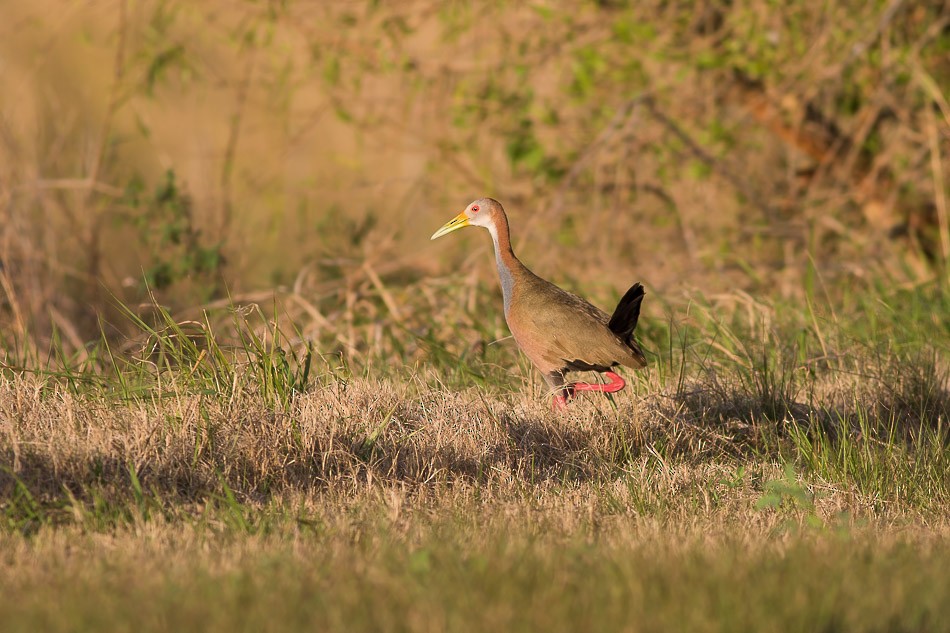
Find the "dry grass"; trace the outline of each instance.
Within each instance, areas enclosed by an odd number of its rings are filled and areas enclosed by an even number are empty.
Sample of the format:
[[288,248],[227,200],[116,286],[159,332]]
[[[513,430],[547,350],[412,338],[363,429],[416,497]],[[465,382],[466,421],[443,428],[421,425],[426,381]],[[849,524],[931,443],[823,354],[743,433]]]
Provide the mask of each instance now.
[[[116,323],[109,292],[133,306],[144,298],[143,275],[163,303],[177,310],[277,285],[295,291],[323,314],[340,309],[373,270],[391,295],[451,268],[485,281],[492,275],[485,239],[459,237],[458,247],[425,244],[432,230],[477,195],[494,194],[511,210],[516,248],[538,272],[606,300],[638,278],[669,302],[698,287],[711,295],[736,289],[798,298],[817,279],[805,271],[814,266],[832,295],[844,284],[865,289],[879,279],[896,284],[918,284],[943,274],[944,183],[949,181],[946,90],[947,7],[843,2],[778,8],[759,2],[672,8],[665,3],[572,3],[568,6],[452,5],[425,0],[384,5],[298,2],[255,4],[223,0],[199,6],[175,0],[115,1],[89,7],[40,2],[16,5],[0,28],[1,86],[18,96],[0,108],[0,285],[4,323],[45,350],[54,328],[69,353],[98,335],[97,313]],[[176,174],[174,195],[166,195],[165,170]]]
[[[550,412],[542,394],[483,394],[474,389],[449,393],[417,377],[401,382],[355,378],[325,380],[282,409],[254,394],[238,393],[226,399],[217,394],[162,392],[123,402],[98,394],[80,395],[25,378],[3,381],[1,410],[7,427],[2,449],[13,473],[36,494],[57,496],[67,489],[78,495],[91,486],[129,483],[130,474],[169,500],[194,501],[217,491],[223,481],[244,499],[260,501],[287,492],[349,486],[365,480],[418,487],[469,484],[503,488],[523,482],[559,484],[611,480],[646,459],[689,464],[763,462],[773,466],[784,458],[780,447],[796,424],[831,439],[850,435],[873,446],[877,438],[861,438],[861,432],[887,432],[882,411],[896,405],[872,402],[860,409],[809,411],[806,405],[790,402],[777,418],[769,403],[735,385],[732,393],[723,393],[723,384],[690,384],[685,391],[670,390],[647,378],[621,396],[614,408],[606,399],[584,399],[565,415]],[[928,433],[927,425],[945,418],[948,404],[944,399],[933,418],[918,418],[915,433]],[[860,418],[873,418],[868,427],[844,425]],[[828,392],[854,392],[839,381]],[[902,422],[895,414],[890,424]]]
[[[0,612],[11,629],[78,630],[116,629],[157,630],[297,630],[302,627],[334,630],[387,631],[575,630],[579,627],[621,631],[677,628],[685,624],[697,631],[770,631],[840,627],[855,631],[879,630],[882,621],[895,630],[942,630],[946,614],[946,527],[898,534],[868,527],[836,534],[773,538],[759,521],[723,524],[694,516],[688,527],[674,528],[635,516],[588,514],[584,497],[575,507],[564,502],[554,519],[543,501],[526,513],[524,501],[498,508],[472,502],[407,511],[401,491],[382,490],[368,518],[359,510],[322,522],[320,504],[299,504],[297,511],[307,515],[277,531],[234,538],[218,536],[215,520],[196,527],[144,523],[103,536],[73,529],[42,533],[30,542],[4,542]],[[456,512],[466,519],[433,519]],[[56,610],[45,602],[55,594]]]
[[[650,462],[666,468],[744,467],[754,463],[768,471],[790,461],[832,480],[858,506],[885,513],[893,501],[900,512],[936,510],[946,504],[945,448],[950,401],[947,368],[924,348],[910,352],[843,350],[833,366],[813,345],[843,343],[841,335],[802,332],[798,345],[775,349],[791,327],[756,323],[762,341],[746,345],[755,335],[712,321],[682,334],[693,341],[659,354],[651,370],[634,375],[632,386],[615,399],[583,397],[564,415],[552,412],[537,377],[512,355],[503,365],[487,366],[484,357],[461,358],[441,343],[440,335],[425,334],[429,347],[442,350],[427,363],[399,368],[371,362],[356,367],[313,355],[272,323],[273,330],[254,329],[255,319],[234,320],[233,349],[207,330],[197,343],[174,327],[150,329],[151,356],[121,358],[107,348],[95,354],[112,365],[54,372],[4,373],[0,409],[7,426],[2,448],[8,463],[7,495],[21,485],[39,500],[140,487],[173,504],[199,502],[227,487],[241,501],[263,502],[286,494],[385,484],[414,490],[475,485],[502,492],[524,486],[597,485],[639,472]],[[863,476],[850,468],[871,468]]]
[[[73,359],[56,347],[46,360],[8,349],[0,383],[0,496],[8,577],[0,608],[16,626],[66,630],[118,627],[221,629],[297,629],[303,621],[341,630],[476,630],[518,628],[625,630],[688,624],[698,630],[782,630],[791,627],[873,630],[883,619],[909,631],[943,619],[946,518],[950,500],[950,382],[931,320],[945,299],[929,291],[865,298],[850,306],[769,304],[740,293],[708,301],[696,295],[680,321],[643,318],[643,336],[654,361],[617,397],[580,398],[564,415],[551,411],[539,377],[509,348],[492,342],[499,320],[494,293],[477,284],[417,284],[412,291],[380,289],[368,278],[363,298],[344,302],[352,311],[329,315],[322,330],[295,328],[300,300],[285,296],[270,317],[253,305],[237,306],[182,325],[154,305],[148,321],[126,312],[140,336],[121,353],[104,340]],[[462,308],[460,322],[422,322],[418,305],[435,293]],[[388,306],[383,292],[405,316],[397,335],[378,326]],[[60,610],[44,608],[54,595]]]
[[[844,440],[789,418],[768,419],[750,393],[730,402],[708,384],[693,384],[684,393],[649,376],[609,405],[605,399],[584,400],[565,415],[552,414],[537,393],[446,391],[431,374],[399,381],[325,377],[283,408],[249,391],[228,398],[167,388],[130,400],[96,391],[80,393],[48,381],[19,377],[2,381],[3,457],[12,467],[3,476],[2,615],[12,629],[291,630],[304,626],[343,630],[610,630],[646,630],[684,626],[703,631],[786,630],[790,627],[876,630],[882,620],[901,630],[939,630],[946,617],[948,470],[946,431],[935,436],[921,427],[917,443],[841,430]],[[840,381],[823,386],[836,393],[847,387]]]
[[[5,371],[0,378],[0,444],[4,582],[0,610],[11,626],[52,630],[135,629],[288,630],[307,625],[343,630],[652,629],[687,625],[696,630],[784,630],[790,627],[874,630],[882,620],[901,630],[917,630],[944,621],[946,518],[950,500],[947,370],[905,320],[892,348],[862,347],[856,330],[802,329],[799,315],[738,296],[731,323],[695,307],[690,327],[667,333],[669,347],[616,398],[581,398],[565,415],[550,411],[540,381],[512,355],[460,357],[451,328],[419,333],[415,345],[432,350],[427,363],[397,366],[367,354],[361,363],[309,355],[294,329],[238,309],[230,320],[209,318],[189,336],[164,313],[155,326],[139,321],[150,354],[122,356],[102,345],[81,364],[53,370]],[[663,329],[647,319],[644,332]],[[796,330],[801,341],[783,345]]]

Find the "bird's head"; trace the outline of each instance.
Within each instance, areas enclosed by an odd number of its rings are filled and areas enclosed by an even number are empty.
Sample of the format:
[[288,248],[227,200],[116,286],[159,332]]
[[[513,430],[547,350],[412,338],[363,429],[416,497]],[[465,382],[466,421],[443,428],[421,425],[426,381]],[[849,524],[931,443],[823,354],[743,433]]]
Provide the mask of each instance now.
[[445,224],[430,237],[431,241],[466,226],[480,226],[486,228],[496,225],[497,217],[504,212],[500,203],[492,198],[481,198],[469,204],[467,208]]

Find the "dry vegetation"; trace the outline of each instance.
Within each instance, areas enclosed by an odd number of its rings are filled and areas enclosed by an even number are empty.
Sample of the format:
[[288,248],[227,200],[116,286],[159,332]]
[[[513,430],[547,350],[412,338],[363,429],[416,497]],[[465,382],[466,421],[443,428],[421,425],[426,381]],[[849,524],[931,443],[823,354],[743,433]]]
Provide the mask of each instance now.
[[[950,180],[950,8],[945,3],[583,2],[576,3],[117,1],[68,4],[43,0],[4,7],[0,53],[0,112],[0,620],[10,630],[447,630],[948,631],[950,512],[950,403],[947,184]],[[549,411],[542,383],[507,336],[485,235],[462,233],[451,246],[426,242],[432,230],[480,194],[506,202],[519,255],[538,272],[607,306],[635,279],[649,288],[639,333],[652,362],[616,397],[583,397],[563,415]]]

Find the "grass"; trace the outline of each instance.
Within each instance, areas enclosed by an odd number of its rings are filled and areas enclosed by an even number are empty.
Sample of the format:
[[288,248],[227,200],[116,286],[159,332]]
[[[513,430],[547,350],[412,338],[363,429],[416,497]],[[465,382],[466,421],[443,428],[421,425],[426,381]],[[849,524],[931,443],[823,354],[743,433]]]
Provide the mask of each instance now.
[[[947,617],[946,551],[938,537],[896,536],[871,529],[777,539],[749,530],[737,535],[703,523],[671,533],[648,520],[621,516],[600,527],[568,516],[569,526],[531,520],[533,513],[460,520],[397,515],[392,506],[404,500],[398,494],[370,510],[370,525],[359,525],[361,517],[313,529],[301,521],[271,534],[237,539],[200,533],[211,528],[187,527],[176,532],[178,551],[170,558],[167,528],[140,526],[103,539],[71,531],[4,548],[4,558],[21,573],[4,575],[0,610],[8,630],[126,630],[290,630],[304,628],[363,631],[446,630],[662,630],[684,627],[700,631],[873,630],[942,630]],[[22,569],[38,556],[46,560],[44,571]],[[57,609],[50,611],[43,596],[57,594]],[[463,506],[454,511],[469,514],[477,508]],[[429,512],[444,514],[451,509],[434,507]]]
[[[947,291],[948,73],[948,8],[904,2],[768,3],[575,2],[571,3],[337,3],[150,0],[63,4],[39,0],[11,5],[0,29],[0,85],[19,98],[0,103],[0,621],[4,630],[704,630],[935,631],[948,629],[947,560],[950,507],[950,295]],[[562,415],[550,410],[543,382],[508,337],[487,236],[473,230],[431,245],[426,238],[465,203],[483,194],[503,200],[510,214],[516,251],[534,271],[608,309],[631,282],[641,279],[649,290],[638,332],[651,362],[620,395],[582,397]]]
[[[731,630],[939,630],[947,620],[945,575],[950,497],[947,369],[939,357],[945,338],[921,338],[928,310],[912,310],[903,322],[887,307],[859,322],[848,317],[867,305],[839,303],[836,320],[738,295],[711,303],[695,296],[687,320],[646,321],[643,330],[655,361],[619,397],[581,399],[563,416],[550,411],[539,380],[504,349],[470,356],[457,349],[457,326],[437,327],[402,340],[406,364],[365,353],[346,362],[317,354],[282,311],[232,308],[183,326],[159,308],[149,322],[129,313],[142,336],[123,353],[102,342],[81,364],[26,368],[8,364],[0,379],[2,485],[3,617],[10,630],[185,629],[291,630],[305,626],[351,630]],[[429,354],[428,364],[411,363],[412,354]],[[940,297],[910,296],[922,306]]]

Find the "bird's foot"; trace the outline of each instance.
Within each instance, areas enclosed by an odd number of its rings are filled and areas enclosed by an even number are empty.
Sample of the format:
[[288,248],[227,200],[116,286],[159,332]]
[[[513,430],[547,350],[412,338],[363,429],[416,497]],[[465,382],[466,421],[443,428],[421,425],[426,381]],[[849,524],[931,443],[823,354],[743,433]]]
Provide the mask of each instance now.
[[593,383],[573,383],[570,388],[577,391],[587,391],[609,393],[614,393],[623,389],[626,384],[623,378],[611,371],[607,371],[604,375],[611,381],[605,384]]
[[575,395],[575,389],[570,385],[565,386],[557,393],[552,398],[552,409],[559,411],[566,409],[567,404]]

